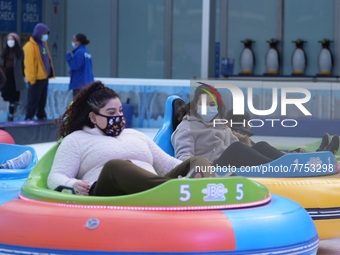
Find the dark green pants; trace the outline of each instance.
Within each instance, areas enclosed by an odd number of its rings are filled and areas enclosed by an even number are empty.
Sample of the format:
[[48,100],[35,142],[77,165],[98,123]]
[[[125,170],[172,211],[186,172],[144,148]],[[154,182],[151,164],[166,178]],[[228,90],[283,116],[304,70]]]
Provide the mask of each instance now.
[[210,166],[209,161],[202,157],[193,157],[184,161],[165,175],[163,176],[156,175],[126,160],[111,160],[105,164],[99,177],[94,187],[91,188],[90,195],[101,196],[115,196],[135,193],[150,189],[167,181],[174,178],[178,178],[178,176],[186,176],[191,169],[196,166]]

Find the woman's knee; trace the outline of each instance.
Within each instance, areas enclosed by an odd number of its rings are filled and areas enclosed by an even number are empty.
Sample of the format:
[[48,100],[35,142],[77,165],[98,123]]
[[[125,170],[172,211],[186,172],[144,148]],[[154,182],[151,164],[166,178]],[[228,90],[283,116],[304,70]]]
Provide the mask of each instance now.
[[104,169],[106,167],[116,167],[121,165],[125,165],[130,163],[131,165],[131,162],[127,160],[115,159],[107,161],[104,165]]
[[256,143],[252,146],[264,146],[262,145],[268,146],[269,144],[269,143],[265,141],[261,141]]
[[251,147],[254,149],[258,149],[271,147],[268,143],[264,141],[261,141],[256,143]]
[[132,164],[131,162],[126,160],[114,159],[115,160],[111,160],[105,163],[101,172],[101,175],[110,175],[114,174],[118,172],[120,172],[120,170],[127,169],[127,167],[131,164]]
[[238,150],[242,151],[245,147],[246,149],[249,148],[248,146],[241,142],[238,141],[233,143],[227,148],[227,150],[240,151]]

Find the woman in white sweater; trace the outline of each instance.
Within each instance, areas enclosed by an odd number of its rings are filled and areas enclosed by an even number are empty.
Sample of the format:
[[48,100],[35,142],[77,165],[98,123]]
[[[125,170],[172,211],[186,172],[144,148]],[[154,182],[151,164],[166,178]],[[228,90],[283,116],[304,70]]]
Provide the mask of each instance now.
[[74,189],[77,194],[82,195],[114,196],[135,193],[154,187],[172,178],[176,178],[187,175],[194,166],[210,166],[209,162],[201,157],[193,157],[183,162],[168,155],[149,138],[141,132],[131,129],[125,129],[125,120],[121,102],[117,93],[111,89],[106,87],[100,82],[95,82],[79,92],[74,101],[67,109],[61,118],[62,123],[59,132],[61,137],[64,137],[56,153],[52,168],[48,178],[48,188],[55,190],[58,186],[65,186]]

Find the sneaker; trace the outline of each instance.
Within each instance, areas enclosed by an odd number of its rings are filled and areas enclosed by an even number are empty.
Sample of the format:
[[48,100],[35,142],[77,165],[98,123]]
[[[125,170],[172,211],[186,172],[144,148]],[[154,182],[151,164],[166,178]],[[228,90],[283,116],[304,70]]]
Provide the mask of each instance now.
[[331,153],[335,154],[339,148],[340,142],[339,136],[338,135],[334,135],[330,143],[327,148],[327,150],[333,152]]
[[325,133],[322,138],[322,139],[321,143],[319,147],[316,151],[323,151],[327,150],[327,146],[328,147],[330,142],[330,138],[328,133]]
[[195,168],[192,168],[184,178],[186,179],[187,178],[204,178],[204,174],[201,172],[197,172],[196,173]]
[[32,155],[31,151],[28,150],[26,151],[17,157],[7,161],[6,163],[9,169],[22,169],[27,168],[30,163],[31,163],[32,159]]
[[182,177],[186,179],[189,178],[204,178],[213,177],[217,177],[215,173],[210,171],[204,172],[196,172],[196,168],[195,167],[191,169],[185,177]]

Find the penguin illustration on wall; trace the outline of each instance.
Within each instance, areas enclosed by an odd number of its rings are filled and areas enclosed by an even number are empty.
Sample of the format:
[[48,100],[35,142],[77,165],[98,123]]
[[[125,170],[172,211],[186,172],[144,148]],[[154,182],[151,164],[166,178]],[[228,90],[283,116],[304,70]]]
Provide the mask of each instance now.
[[253,73],[254,66],[255,62],[255,59],[254,54],[251,48],[253,42],[256,42],[249,39],[245,39],[247,40],[241,41],[244,45],[244,48],[241,53],[240,58],[241,72],[238,74],[243,75],[252,75]]
[[296,44],[296,47],[292,55],[291,61],[293,69],[292,75],[305,75],[305,69],[307,64],[307,60],[306,55],[303,49],[303,45],[307,42],[300,39],[297,40],[292,42]]
[[325,76],[330,76],[332,71],[333,63],[333,57],[331,52],[329,48],[331,41],[328,39],[323,39],[322,41],[318,41],[322,43],[322,48],[319,54],[318,59],[319,73],[316,75]]
[[266,72],[263,74],[266,75],[278,75],[279,71],[279,54],[277,50],[277,46],[278,42],[276,39],[272,39],[266,42],[269,43],[269,48],[266,54],[265,60],[266,68]]

